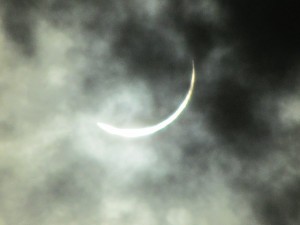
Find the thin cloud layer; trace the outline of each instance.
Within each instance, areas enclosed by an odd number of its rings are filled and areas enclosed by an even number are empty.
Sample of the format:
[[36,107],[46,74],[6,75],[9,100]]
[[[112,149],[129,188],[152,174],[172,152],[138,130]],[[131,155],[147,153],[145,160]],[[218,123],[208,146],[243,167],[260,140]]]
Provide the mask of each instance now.
[[[218,0],[188,1],[81,1],[13,1],[3,0],[0,4],[1,8],[0,37],[0,198],[0,225],[100,224],[123,225],[128,224],[171,225],[216,224],[235,225],[299,224],[299,146],[300,128],[298,47],[295,22],[299,14],[291,1],[280,3],[248,1],[243,2]],[[188,89],[192,58],[196,63],[197,80],[191,104],[178,120],[166,129],[152,136],[135,140],[121,139],[102,132],[95,124],[99,121],[109,122],[123,126],[140,126],[153,124],[169,115],[183,99]]]

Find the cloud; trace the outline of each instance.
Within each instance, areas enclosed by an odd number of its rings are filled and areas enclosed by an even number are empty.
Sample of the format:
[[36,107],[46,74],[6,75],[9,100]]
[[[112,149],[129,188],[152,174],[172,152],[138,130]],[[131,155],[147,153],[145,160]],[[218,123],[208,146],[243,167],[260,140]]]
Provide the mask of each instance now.
[[[23,2],[15,1],[2,1],[0,31],[0,198],[0,224],[113,224],[117,225],[130,224],[208,224],[276,224],[297,223],[299,219],[297,202],[299,147],[298,67],[297,63],[298,53],[293,19],[298,17],[297,10],[289,1],[281,6],[277,3],[247,1],[242,4],[236,1],[130,1],[126,2],[108,1],[32,1]],[[95,124],[99,121],[108,122],[122,126],[141,126],[155,123],[173,112],[185,96],[189,83],[192,58],[195,62],[197,75],[196,87],[191,103],[177,121],[166,129],[150,137],[135,140],[121,139],[102,132]],[[277,18],[277,12],[286,16]]]

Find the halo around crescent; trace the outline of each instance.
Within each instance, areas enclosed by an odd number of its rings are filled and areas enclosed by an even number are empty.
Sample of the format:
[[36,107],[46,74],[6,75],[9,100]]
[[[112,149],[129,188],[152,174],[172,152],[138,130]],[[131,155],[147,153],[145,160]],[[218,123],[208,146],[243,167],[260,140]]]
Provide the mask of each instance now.
[[113,126],[109,124],[98,122],[97,125],[103,130],[108,133],[119,136],[129,138],[135,138],[150,135],[166,127],[174,121],[176,120],[186,107],[191,98],[193,91],[196,77],[194,65],[194,62],[192,62],[192,72],[190,86],[187,94],[182,102],[179,106],[171,115],[161,122],[157,124],[154,125],[141,128],[120,128]]

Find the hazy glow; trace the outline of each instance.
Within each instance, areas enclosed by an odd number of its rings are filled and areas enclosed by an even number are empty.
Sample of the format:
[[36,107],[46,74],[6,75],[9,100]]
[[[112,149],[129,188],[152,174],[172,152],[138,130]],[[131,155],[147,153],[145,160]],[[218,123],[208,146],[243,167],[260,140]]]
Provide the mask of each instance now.
[[185,98],[178,108],[171,115],[161,122],[155,125],[142,128],[120,128],[104,123],[97,123],[98,126],[103,130],[111,134],[129,138],[133,138],[145,136],[152,134],[166,127],[178,118],[178,117],[186,107],[192,95],[194,87],[195,79],[195,74],[194,61],[193,63],[192,74],[191,79],[190,86],[187,94]]

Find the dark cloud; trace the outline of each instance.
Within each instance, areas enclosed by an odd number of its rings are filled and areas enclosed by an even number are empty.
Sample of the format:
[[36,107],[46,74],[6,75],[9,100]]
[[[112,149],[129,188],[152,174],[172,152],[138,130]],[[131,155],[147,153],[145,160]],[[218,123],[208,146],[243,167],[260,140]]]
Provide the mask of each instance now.
[[293,224],[298,224],[300,219],[299,215],[300,207],[298,200],[300,196],[300,192],[299,190],[300,186],[299,181],[294,181],[293,183],[288,185],[282,190],[276,192],[272,190],[266,190],[266,193],[263,193],[261,199],[255,203],[259,207],[256,207],[258,214],[258,216],[262,218],[264,224],[272,224],[276,225]]
[[[127,20],[121,25],[113,45],[114,50],[117,55],[132,65],[138,67],[139,71],[143,70],[149,72],[151,76],[151,79],[157,79],[162,76],[162,74],[169,70],[170,66],[175,65],[179,66],[180,58],[175,54],[178,53],[178,48],[184,48],[177,45],[182,43],[176,43],[169,34],[168,28],[161,25],[149,24],[133,19]],[[179,35],[173,31],[175,36]],[[183,61],[183,57],[181,57],[181,61]]]
[[[212,106],[209,116],[212,123],[212,128],[221,139],[227,143],[231,144],[237,153],[241,156],[249,157],[250,156],[258,157],[262,151],[259,147],[259,145],[263,140],[267,140],[270,133],[268,122],[265,118],[256,116],[257,107],[258,107],[256,100],[257,97],[251,88],[238,83],[234,79],[221,80],[217,87],[217,91],[211,100]],[[248,147],[249,143],[253,143],[250,149]],[[252,146],[256,144],[256,148]]]
[[32,8],[36,1],[5,1],[4,6],[4,10],[5,8],[4,14],[2,18],[4,24],[4,28],[9,39],[10,39],[21,47],[21,51],[25,54],[30,56],[34,54],[35,45],[34,34],[34,27],[35,21],[32,14]]
[[239,48],[242,59],[249,61],[253,70],[253,75],[259,80],[264,81],[275,88],[285,87],[285,82],[293,82],[298,75],[287,73],[293,67],[299,58],[299,35],[297,22],[300,14],[299,7],[296,6],[296,1],[291,0],[287,1],[261,1],[251,0],[242,2],[233,0],[231,1],[219,1],[227,13],[229,18],[228,27],[231,34],[230,38],[240,45]]

